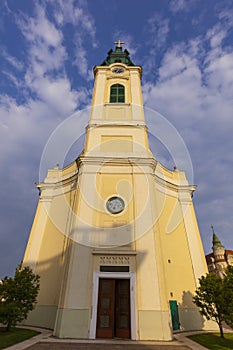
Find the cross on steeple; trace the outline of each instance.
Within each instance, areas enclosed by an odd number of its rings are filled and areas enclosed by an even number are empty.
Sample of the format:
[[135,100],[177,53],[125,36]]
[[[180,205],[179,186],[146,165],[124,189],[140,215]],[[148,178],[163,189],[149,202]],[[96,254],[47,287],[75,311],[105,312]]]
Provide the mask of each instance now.
[[120,40],[117,41],[113,43],[118,45],[117,46],[117,47],[121,47],[121,44],[125,44],[125,42],[121,42]]

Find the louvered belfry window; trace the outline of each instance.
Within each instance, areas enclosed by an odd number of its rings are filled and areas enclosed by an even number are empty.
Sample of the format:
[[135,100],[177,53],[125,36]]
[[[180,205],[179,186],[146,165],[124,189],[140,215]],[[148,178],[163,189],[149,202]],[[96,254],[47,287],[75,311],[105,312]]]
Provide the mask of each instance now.
[[123,85],[119,84],[115,84],[111,86],[110,93],[110,103],[124,103],[125,101],[125,89]]

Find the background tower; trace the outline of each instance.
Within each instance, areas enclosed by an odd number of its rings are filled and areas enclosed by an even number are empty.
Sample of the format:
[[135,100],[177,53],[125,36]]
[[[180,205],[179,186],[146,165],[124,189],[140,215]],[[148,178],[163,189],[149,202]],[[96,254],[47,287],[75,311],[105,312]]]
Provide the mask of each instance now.
[[142,69],[131,61],[128,50],[123,51],[119,40],[114,51],[110,50],[107,57],[100,66],[94,67],[95,80],[90,118],[86,131],[86,139],[83,153],[72,163],[64,169],[51,169],[43,183],[37,184],[41,194],[23,263],[32,266],[35,272],[41,274],[41,288],[36,310],[31,313],[28,323],[54,329],[54,334],[59,337],[86,338],[108,338],[119,337],[135,339],[147,339],[168,340],[172,339],[172,331],[181,327],[186,330],[203,329],[204,323],[192,301],[192,296],[197,286],[198,278],[207,272],[205,259],[192,201],[192,195],[195,187],[188,184],[184,173],[177,170],[170,171],[158,162],[149,149],[147,127],[145,123],[141,89],[141,79]]
[[224,278],[224,273],[227,267],[233,265],[233,251],[228,249],[226,250],[225,248],[216,234],[214,230],[213,226],[211,226],[213,232],[212,245],[212,253],[206,255],[206,259],[209,272],[217,275],[221,277],[222,278]]

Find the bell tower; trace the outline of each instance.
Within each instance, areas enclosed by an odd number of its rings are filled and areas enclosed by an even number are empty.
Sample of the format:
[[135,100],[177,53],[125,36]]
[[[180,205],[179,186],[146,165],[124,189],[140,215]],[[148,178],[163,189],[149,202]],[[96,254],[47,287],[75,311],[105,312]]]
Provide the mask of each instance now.
[[[145,123],[144,116],[141,87],[141,81],[142,67],[134,65],[130,58],[127,50],[122,51],[121,42],[119,41],[115,51],[110,50],[106,59],[100,66],[95,66],[94,69],[95,80],[92,103],[92,107],[86,140],[85,151],[89,152],[92,148],[93,152],[104,152],[105,147],[116,156],[116,152],[131,152],[135,155],[144,151],[147,156],[150,152],[148,147],[147,130]],[[94,151],[95,145],[98,146]]]
[[26,323],[53,329],[54,335],[63,338],[124,338],[146,340],[171,340],[173,331],[181,328],[185,330],[207,329],[209,325],[200,317],[198,310],[192,302],[192,295],[196,289],[199,277],[208,272],[191,196],[196,187],[188,184],[184,172],[176,170],[171,171],[158,162],[149,148],[147,127],[145,123],[141,87],[142,67],[134,65],[127,50],[122,49],[122,42],[118,41],[114,50],[109,51],[106,59],[99,65],[94,67],[94,87],[90,117],[86,130],[86,138],[83,152],[73,163],[62,169],[50,169],[43,183],[37,185],[40,190],[40,198],[24,259],[24,265],[30,265],[41,277],[41,287],[36,308],[30,315]]

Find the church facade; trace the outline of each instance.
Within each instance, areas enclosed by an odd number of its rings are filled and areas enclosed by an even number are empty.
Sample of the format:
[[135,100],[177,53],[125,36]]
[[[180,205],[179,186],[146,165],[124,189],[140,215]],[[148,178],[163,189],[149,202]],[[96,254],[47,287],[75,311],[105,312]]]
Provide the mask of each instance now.
[[210,326],[201,317],[198,310],[192,302],[192,296],[198,284],[198,278],[208,272],[192,200],[195,187],[188,184],[184,172],[176,170],[172,171],[160,164],[150,150],[148,140],[148,131],[145,123],[141,87],[141,79],[142,69],[131,61],[128,51],[123,49],[119,41],[114,51],[110,50],[107,57],[101,65],[94,67],[95,81],[89,122],[86,129],[86,138],[83,152],[73,163],[62,169],[56,168],[48,170],[46,179],[37,185],[40,191],[40,197],[24,258],[24,264],[32,267],[34,272],[41,276],[41,286],[36,307],[27,320],[27,324],[53,329],[55,336],[62,338],[125,338],[139,340],[172,340],[172,331],[206,329]]

